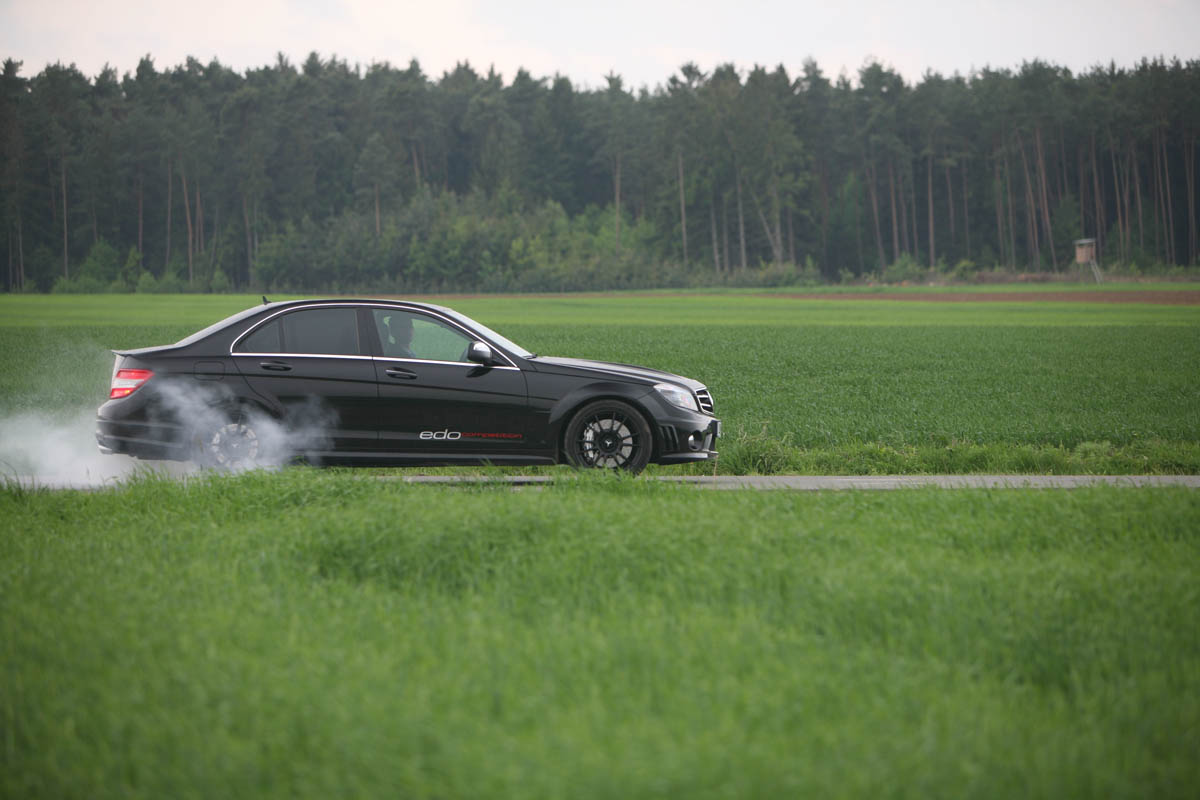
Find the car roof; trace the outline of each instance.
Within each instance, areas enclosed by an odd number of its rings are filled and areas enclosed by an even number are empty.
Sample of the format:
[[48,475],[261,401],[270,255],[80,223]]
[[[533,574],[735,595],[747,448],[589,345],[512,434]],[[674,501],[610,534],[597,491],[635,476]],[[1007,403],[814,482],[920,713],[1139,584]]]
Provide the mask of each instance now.
[[297,306],[312,305],[339,305],[356,304],[393,305],[399,307],[414,307],[445,312],[451,310],[443,306],[431,303],[391,298],[315,298],[272,302],[254,308],[259,309],[265,308],[280,309]]
[[267,311],[317,305],[388,305],[400,308],[413,308],[430,310],[456,316],[455,312],[450,309],[434,304],[392,299],[370,298],[311,298],[305,299],[270,302],[249,307],[191,334],[175,343],[172,347],[185,347],[220,334],[240,322]]

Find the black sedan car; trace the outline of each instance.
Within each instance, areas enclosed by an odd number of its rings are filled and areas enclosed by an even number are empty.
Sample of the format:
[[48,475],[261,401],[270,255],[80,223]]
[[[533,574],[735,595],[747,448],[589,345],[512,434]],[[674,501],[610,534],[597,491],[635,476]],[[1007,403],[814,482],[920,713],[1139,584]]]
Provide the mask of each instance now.
[[101,451],[151,459],[191,460],[206,466],[234,468],[301,458],[315,464],[367,465],[554,464],[639,471],[648,463],[670,464],[711,459],[720,430],[706,386],[679,375],[629,365],[536,355],[450,308],[415,302],[337,299],[265,303],[227,318],[172,345],[116,352],[109,400],[99,408],[96,435]]

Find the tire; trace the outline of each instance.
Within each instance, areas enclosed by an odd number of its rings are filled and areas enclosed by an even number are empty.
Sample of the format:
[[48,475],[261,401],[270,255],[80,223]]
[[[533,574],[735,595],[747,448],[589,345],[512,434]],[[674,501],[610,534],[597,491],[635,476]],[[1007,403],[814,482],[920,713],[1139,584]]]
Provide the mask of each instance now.
[[190,437],[192,461],[201,467],[222,471],[238,471],[257,467],[263,464],[266,448],[255,426],[247,415],[240,411],[214,414],[215,418],[204,422],[194,428]]
[[650,427],[643,415],[633,406],[619,400],[600,400],[584,406],[570,419],[564,435],[564,452],[569,463],[577,467],[619,469],[634,474],[641,472],[649,461],[653,448],[653,439]]

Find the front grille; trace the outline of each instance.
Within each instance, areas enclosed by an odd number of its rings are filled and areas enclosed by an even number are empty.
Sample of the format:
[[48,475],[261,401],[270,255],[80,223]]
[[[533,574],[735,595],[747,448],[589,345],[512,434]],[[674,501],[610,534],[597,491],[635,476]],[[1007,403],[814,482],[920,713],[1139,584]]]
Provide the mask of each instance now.
[[696,395],[701,411],[711,416],[714,412],[714,406],[712,398],[707,389],[700,389],[696,391]]

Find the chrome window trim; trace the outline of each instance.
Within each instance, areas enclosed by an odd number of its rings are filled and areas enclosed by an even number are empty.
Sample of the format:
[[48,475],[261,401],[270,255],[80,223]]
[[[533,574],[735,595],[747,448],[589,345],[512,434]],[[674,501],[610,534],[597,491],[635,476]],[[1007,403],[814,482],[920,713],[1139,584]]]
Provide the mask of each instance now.
[[[261,327],[286,313],[309,308],[357,308],[359,304],[347,303],[317,303],[290,307],[278,310],[253,325],[237,337],[230,345],[230,356],[245,355],[268,356],[278,357],[287,356],[314,357],[352,358],[371,358],[367,356],[345,354],[303,354],[276,352],[270,353],[238,353],[234,351],[240,342]],[[356,333],[357,331],[357,317],[355,321]]]
[[457,364],[464,365],[483,366],[476,362],[464,361],[449,362],[415,358],[409,359],[380,356],[337,354],[263,353],[235,352],[236,347],[241,341],[259,328],[284,314],[299,310],[317,308],[359,308],[397,310],[426,315],[446,324],[462,332],[473,341],[482,341],[490,345],[493,351],[507,362],[509,366],[493,365],[492,368],[519,369],[513,360],[502,350],[484,337],[436,311],[423,307],[399,305],[387,305],[374,302],[356,302],[336,303],[310,303],[281,309],[257,322],[237,337],[230,345],[230,356],[277,357],[305,357],[396,360],[423,363]]
[[[380,356],[378,357],[370,357],[377,362],[393,362],[455,366],[478,368],[486,366],[477,362],[463,361],[446,361],[427,359],[395,357]],[[494,369],[515,370],[519,371],[519,368],[514,366],[494,365],[486,368]]]
[[270,352],[266,353],[252,352],[231,353],[231,357],[286,358],[330,358],[360,360],[373,360],[372,356],[351,355],[343,354],[320,354],[298,353],[282,353]]

